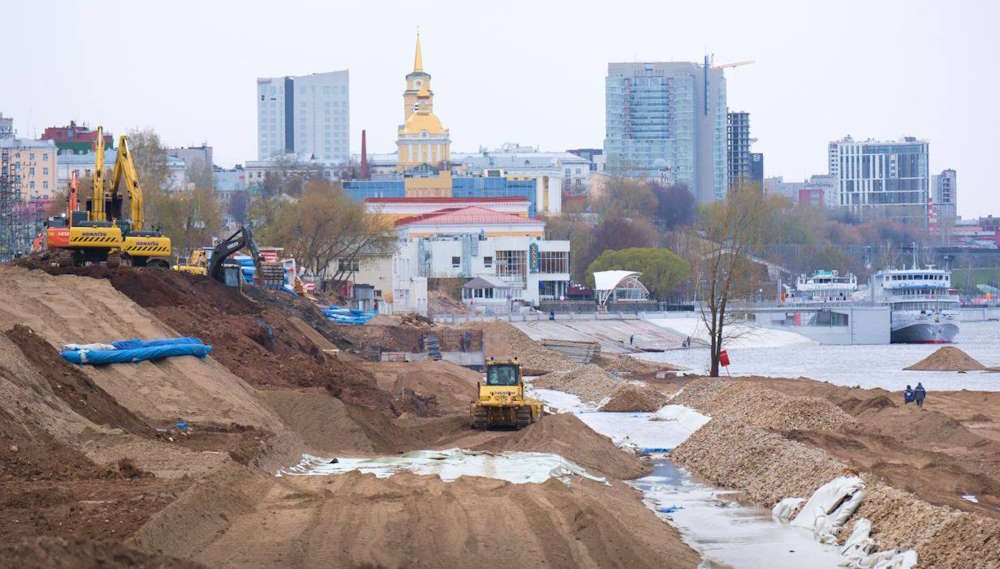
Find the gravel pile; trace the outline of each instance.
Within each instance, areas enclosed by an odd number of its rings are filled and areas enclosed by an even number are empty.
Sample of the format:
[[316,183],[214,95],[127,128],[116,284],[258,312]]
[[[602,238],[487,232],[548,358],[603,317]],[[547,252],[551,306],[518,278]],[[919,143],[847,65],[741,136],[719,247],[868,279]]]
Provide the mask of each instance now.
[[745,383],[738,380],[713,380],[708,378],[696,380],[685,386],[683,391],[673,399],[672,403],[690,406],[715,417],[725,417],[738,420],[753,426],[781,431],[806,430],[835,431],[845,424],[855,423],[855,419],[829,400],[813,397],[794,397],[754,383]]
[[602,407],[600,411],[615,412],[655,412],[668,402],[668,397],[662,392],[647,385],[626,384],[618,388],[612,395],[610,400]]
[[486,357],[509,358],[517,356],[527,372],[536,373],[545,373],[572,368],[577,365],[561,354],[547,349],[538,344],[527,335],[505,321],[482,321],[469,323],[464,327],[484,331],[484,348]]
[[713,417],[711,421],[694,433],[670,454],[675,463],[691,470],[715,484],[725,487],[742,489],[753,502],[770,508],[784,497],[809,497],[817,488],[838,476],[848,473],[848,467],[822,451],[787,439],[777,433],[725,417]]
[[647,362],[628,355],[616,355],[602,354],[595,362],[606,370],[622,374],[652,375],[661,371],[680,371],[682,368],[666,363],[657,363]]
[[683,388],[670,400],[672,404],[684,405],[695,409],[703,413],[707,413],[709,406],[715,398],[726,386],[730,384],[730,380],[719,378],[702,377],[684,382]]
[[547,374],[534,380],[532,384],[535,387],[556,390],[577,395],[583,402],[597,403],[611,396],[622,384],[622,380],[615,378],[595,364],[579,365],[564,366],[564,370]]
[[965,513],[943,506],[932,505],[911,494],[888,486],[875,480],[872,475],[865,475],[866,495],[858,511],[845,530],[844,536],[853,529],[853,522],[862,517],[869,519],[873,525],[873,536],[879,541],[881,549],[896,547],[916,549],[920,566],[953,569],[980,567],[1000,568],[1000,549],[996,543],[1000,536],[1000,521],[976,514]]

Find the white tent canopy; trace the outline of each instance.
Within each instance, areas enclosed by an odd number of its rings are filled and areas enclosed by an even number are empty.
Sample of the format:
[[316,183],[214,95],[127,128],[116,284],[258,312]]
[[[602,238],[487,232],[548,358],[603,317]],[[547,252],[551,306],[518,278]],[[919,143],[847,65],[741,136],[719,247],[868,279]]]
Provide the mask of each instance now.
[[621,270],[611,270],[593,273],[595,285],[595,295],[599,305],[603,308],[609,299],[617,301],[647,301],[649,296],[648,290],[639,280],[640,272]]

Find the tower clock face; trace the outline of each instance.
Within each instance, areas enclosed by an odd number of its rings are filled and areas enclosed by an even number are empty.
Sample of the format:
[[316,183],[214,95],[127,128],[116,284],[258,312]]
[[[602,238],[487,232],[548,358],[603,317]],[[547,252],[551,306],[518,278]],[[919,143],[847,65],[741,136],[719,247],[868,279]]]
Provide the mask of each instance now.
[[415,84],[417,88],[421,87],[422,83],[422,81],[421,80],[417,80],[415,83]]

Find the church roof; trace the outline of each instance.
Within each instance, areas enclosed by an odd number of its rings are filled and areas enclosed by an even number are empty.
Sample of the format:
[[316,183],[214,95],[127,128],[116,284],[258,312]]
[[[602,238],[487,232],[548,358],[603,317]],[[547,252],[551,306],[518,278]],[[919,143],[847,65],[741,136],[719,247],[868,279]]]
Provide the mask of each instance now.
[[419,32],[417,33],[416,46],[414,60],[413,73],[419,73],[423,72],[422,59],[420,40]]
[[432,134],[444,134],[445,130],[440,121],[433,113],[419,111],[412,114],[406,121],[401,130],[402,134],[416,134],[422,131],[426,131]]

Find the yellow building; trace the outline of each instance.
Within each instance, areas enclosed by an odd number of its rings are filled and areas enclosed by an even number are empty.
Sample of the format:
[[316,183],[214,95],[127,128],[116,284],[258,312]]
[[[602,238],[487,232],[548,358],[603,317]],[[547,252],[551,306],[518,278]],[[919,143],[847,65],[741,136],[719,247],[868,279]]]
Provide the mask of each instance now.
[[[401,173],[420,169],[428,166],[443,173],[439,177],[426,179],[422,182],[407,183],[407,196],[413,191],[415,195],[440,196],[449,196],[451,190],[450,175],[447,165],[450,159],[450,145],[449,130],[443,127],[440,120],[433,112],[433,94],[430,83],[431,77],[423,68],[419,34],[418,33],[414,61],[413,71],[406,75],[407,88],[404,93],[404,123],[399,126],[397,139],[398,155],[397,171]],[[427,192],[422,192],[419,186],[426,188]]]

